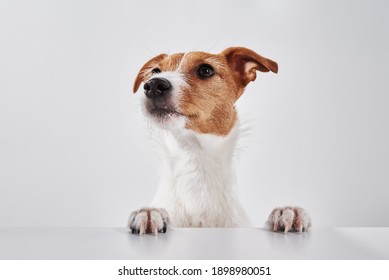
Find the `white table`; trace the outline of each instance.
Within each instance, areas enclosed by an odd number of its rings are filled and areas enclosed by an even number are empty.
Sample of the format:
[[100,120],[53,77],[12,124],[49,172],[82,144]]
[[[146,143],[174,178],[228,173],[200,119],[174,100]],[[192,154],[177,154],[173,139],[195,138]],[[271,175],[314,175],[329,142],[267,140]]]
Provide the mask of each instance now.
[[0,229],[0,259],[389,259],[389,228],[313,228],[310,232],[302,233],[276,233],[257,228],[214,229],[209,228],[195,229],[168,229],[168,233],[157,236],[148,235],[140,236],[131,234],[124,228],[4,228]]

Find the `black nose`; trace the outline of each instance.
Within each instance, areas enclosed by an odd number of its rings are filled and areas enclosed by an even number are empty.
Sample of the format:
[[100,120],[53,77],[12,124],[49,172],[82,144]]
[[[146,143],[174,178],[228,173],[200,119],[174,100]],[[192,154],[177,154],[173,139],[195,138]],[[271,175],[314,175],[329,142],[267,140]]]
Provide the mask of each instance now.
[[167,80],[163,78],[153,78],[144,84],[144,87],[145,93],[148,98],[155,99],[159,97],[162,97],[167,91],[171,89],[171,83]]

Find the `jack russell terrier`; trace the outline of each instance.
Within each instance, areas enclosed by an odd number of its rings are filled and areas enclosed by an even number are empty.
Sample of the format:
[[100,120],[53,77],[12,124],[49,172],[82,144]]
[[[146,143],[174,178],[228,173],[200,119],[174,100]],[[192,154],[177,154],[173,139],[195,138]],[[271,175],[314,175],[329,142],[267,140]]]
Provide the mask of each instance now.
[[[237,199],[233,162],[234,152],[239,135],[239,122],[234,104],[243,93],[248,83],[256,79],[256,71],[277,73],[278,69],[277,63],[260,55],[249,49],[241,47],[231,47],[218,54],[213,54],[202,52],[179,53],[170,55],[161,54],[148,61],[140,70],[135,80],[133,91],[137,92],[142,82],[144,83],[143,110],[145,114],[159,129],[164,155],[164,167],[162,180],[151,207],[135,211],[129,216],[128,227],[132,233],[138,234],[166,232],[168,224],[174,227],[242,227],[250,225],[249,219]],[[305,231],[311,226],[309,214],[301,207],[284,207],[274,209],[268,219],[267,224],[273,231]]]

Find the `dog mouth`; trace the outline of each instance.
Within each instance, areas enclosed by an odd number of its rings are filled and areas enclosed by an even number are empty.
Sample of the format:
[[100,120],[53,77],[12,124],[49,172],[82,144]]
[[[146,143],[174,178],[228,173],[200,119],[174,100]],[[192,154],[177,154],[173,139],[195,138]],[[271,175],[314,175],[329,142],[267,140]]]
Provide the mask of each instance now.
[[147,111],[153,116],[159,118],[172,117],[179,116],[183,116],[183,114],[171,109],[167,108],[154,108]]
[[146,102],[146,110],[149,115],[154,118],[158,120],[165,121],[169,119],[177,117],[184,116],[184,115],[171,105],[164,102],[163,104],[159,104],[154,102]]

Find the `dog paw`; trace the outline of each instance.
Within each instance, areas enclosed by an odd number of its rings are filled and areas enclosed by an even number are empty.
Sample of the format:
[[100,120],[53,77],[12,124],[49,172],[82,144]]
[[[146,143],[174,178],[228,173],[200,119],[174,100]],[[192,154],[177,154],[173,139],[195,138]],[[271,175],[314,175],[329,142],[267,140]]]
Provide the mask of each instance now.
[[271,213],[267,221],[267,225],[271,230],[275,231],[283,231],[286,233],[289,231],[296,231],[300,232],[308,230],[309,227],[311,227],[311,220],[309,215],[307,211],[300,207],[282,207],[280,208],[275,208]]
[[165,233],[167,229],[168,217],[166,210],[159,208],[142,208],[142,209],[132,212],[129,218],[128,223],[128,227],[133,234],[137,234],[141,235],[146,233],[147,234],[151,234],[156,235],[159,233]]

